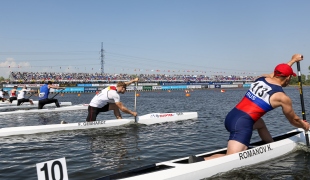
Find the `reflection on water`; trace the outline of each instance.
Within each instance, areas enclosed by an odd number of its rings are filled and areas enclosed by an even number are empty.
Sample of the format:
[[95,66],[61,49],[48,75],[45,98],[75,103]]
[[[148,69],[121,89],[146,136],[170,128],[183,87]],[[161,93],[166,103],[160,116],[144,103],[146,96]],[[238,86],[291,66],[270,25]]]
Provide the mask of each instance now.
[[[134,124],[112,128],[85,130],[66,131],[7,137],[0,138],[0,179],[23,180],[37,179],[35,164],[59,158],[66,157],[69,179],[80,180],[93,179],[138,167],[201,153],[225,147],[227,143],[228,134],[223,124],[226,115],[244,95],[247,89],[233,89],[221,94],[219,90],[202,90],[190,92],[192,96],[186,97],[182,91],[162,92],[141,92],[137,100],[137,111],[141,115],[158,112],[173,112],[198,111],[198,120],[192,120],[151,125],[150,126]],[[209,179],[307,179],[309,175],[309,153],[308,148],[302,147],[296,151],[280,158],[256,165],[236,170],[215,176]],[[78,122],[85,121],[87,110],[78,111],[29,114],[4,115],[0,117],[0,127],[7,127],[44,124],[58,124],[63,120],[69,122]],[[263,116],[273,136],[294,129],[282,114],[281,109],[277,109]],[[65,96],[57,98],[61,101],[70,101],[75,104],[89,103],[94,94],[81,94],[80,98],[74,94],[66,94]],[[301,114],[299,91],[294,88],[285,88],[286,93],[292,97],[293,104],[297,114]],[[120,96],[123,103],[130,109],[134,109],[134,92],[129,92]],[[304,95],[307,115],[309,107],[310,88],[304,87]],[[99,114],[98,119],[105,120],[114,119],[113,112]],[[254,132],[252,140],[259,140],[258,134]],[[124,114],[124,118],[131,116]]]
[[39,113],[38,116],[38,123],[39,125],[54,124],[60,124],[59,118],[60,120],[61,113],[55,112],[53,113]]

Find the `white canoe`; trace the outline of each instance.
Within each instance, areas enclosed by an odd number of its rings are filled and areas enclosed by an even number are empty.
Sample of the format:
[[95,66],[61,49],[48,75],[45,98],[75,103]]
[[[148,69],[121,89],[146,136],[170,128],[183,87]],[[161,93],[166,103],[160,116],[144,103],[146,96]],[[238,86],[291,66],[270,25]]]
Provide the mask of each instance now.
[[[7,102],[9,101],[2,102],[0,103],[0,107],[16,106],[17,106],[17,101],[15,100],[11,103]],[[72,105],[72,102],[59,102],[59,104],[64,106],[68,106]],[[25,102],[20,106],[26,105],[30,105],[30,104],[29,102]],[[34,105],[38,105],[38,101],[33,101]],[[55,106],[55,103],[52,103],[48,106]],[[48,104],[47,104],[44,106],[48,105]]]
[[[8,106],[0,106],[0,111],[7,111],[21,109],[37,109],[38,107],[38,105],[37,104],[31,105],[29,103],[27,104],[23,104],[19,106],[16,105],[16,104]],[[70,106],[73,104],[70,102],[60,102],[58,103],[62,106]],[[42,108],[55,107],[56,107],[55,103],[50,103],[52,104],[47,104]]]
[[1,112],[0,111],[0,115],[18,114],[31,113],[40,113],[57,112],[67,111],[80,110],[86,109],[88,108],[88,104],[82,104],[80,105],[64,106],[63,107],[55,108],[39,109],[20,110],[13,111]]
[[[63,124],[44,125],[34,126],[9,127],[7,128],[0,128],[0,137],[7,136],[27,134],[33,134],[37,133],[50,132],[68,130],[89,129],[98,128],[111,127],[116,126],[120,126],[126,124],[133,123],[136,121],[133,119],[115,119],[111,120],[106,120],[90,122],[83,122]],[[153,113],[144,115],[137,118],[139,124],[145,124],[147,125],[159,123],[175,121],[179,121],[193,119],[198,119],[198,112],[179,112],[177,113]]]
[[190,119],[194,119],[198,118],[198,113],[196,112],[177,112],[175,113],[152,113],[140,116],[137,117],[137,123],[149,125],[156,123],[161,123],[175,121],[186,120]]
[[[96,180],[111,179],[134,180],[197,180],[210,177],[217,174],[229,171],[233,169],[240,168],[270,160],[286,154],[293,150],[300,144],[306,145],[305,133],[304,133],[303,129],[297,129],[275,137],[274,138],[275,142],[266,144],[261,141],[260,142],[252,143],[248,150],[238,153],[209,160],[188,164],[188,157],[173,160],[150,165],[104,177],[103,177]],[[197,156],[204,157],[219,153],[226,154],[226,148],[222,149],[197,155]]]

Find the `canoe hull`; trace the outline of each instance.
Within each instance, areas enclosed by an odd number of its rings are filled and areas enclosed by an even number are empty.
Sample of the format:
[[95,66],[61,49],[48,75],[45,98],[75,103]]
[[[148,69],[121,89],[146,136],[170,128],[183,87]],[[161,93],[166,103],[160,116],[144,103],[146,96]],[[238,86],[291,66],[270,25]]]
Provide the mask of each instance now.
[[[38,107],[38,105],[37,104],[31,105],[28,103],[29,104],[25,104],[18,106],[15,104],[9,105],[11,106],[0,106],[0,111],[7,111],[21,109],[37,109]],[[59,102],[60,106],[70,106],[73,104],[70,102]],[[55,103],[50,103],[52,104],[47,104],[42,108],[55,107],[56,107]]]
[[[2,102],[0,103],[0,107],[15,106],[17,106],[17,102],[15,99],[12,103],[6,102]],[[60,105],[64,106],[68,106],[72,105],[72,102],[59,102]],[[55,106],[55,103],[50,103],[52,104],[47,104],[44,106]],[[29,102],[25,102],[20,106],[25,105],[30,105],[30,104]],[[38,105],[38,101],[33,101],[34,105],[36,106]]]
[[[121,173],[116,174],[98,179],[111,179],[142,180],[148,179],[149,180],[186,180],[191,179],[191,180],[207,178],[216,175],[216,174],[226,172],[234,169],[259,163],[273,159],[284,155],[290,152],[296,148],[300,144],[306,144],[305,139],[305,135],[302,129],[296,129],[280,136],[283,139],[268,144],[256,143],[252,143],[253,147],[245,151],[238,153],[206,161],[188,164],[188,157],[178,159],[155,164]],[[222,149],[197,155],[197,156],[206,157],[213,154],[222,153],[224,154],[226,152],[226,148]],[[134,174],[136,176],[130,176]]]
[[197,119],[198,115],[198,113],[196,112],[179,112],[175,113],[153,113],[141,116],[138,117],[137,120],[138,123],[149,125],[156,123],[162,123],[166,122],[179,121],[191,119]]
[[11,111],[4,112],[0,112],[0,115],[18,114],[33,113],[40,113],[57,112],[67,111],[80,110],[84,110],[88,108],[88,104],[82,104],[84,105],[79,105],[65,106],[57,108],[40,109],[21,110]]
[[1,128],[0,131],[0,137],[16,135],[27,134],[32,134],[48,132],[62,131],[69,130],[89,129],[100,128],[119,126],[132,122],[133,121],[129,119],[125,119],[119,120],[115,119],[115,120],[102,121],[88,122],[73,123],[65,124],[54,124],[50,125],[30,126],[15,127],[5,128]]
[[[29,134],[60,131],[68,130],[89,129],[100,128],[104,128],[116,126],[120,126],[131,123],[133,123],[136,121],[133,119],[111,119],[113,120],[108,120],[88,122],[83,122],[63,124],[42,125],[36,126],[26,126],[16,127],[0,128],[0,137],[16,135]],[[170,118],[168,117],[159,116],[159,118],[149,118],[149,119],[146,117],[150,117],[155,114],[153,113],[142,116],[141,117],[140,119],[138,116],[139,122],[137,123],[147,125],[165,122],[180,121],[191,119],[195,119],[199,118],[197,112],[183,112],[181,116],[180,113],[168,113],[173,115]],[[155,113],[161,115],[162,114],[168,114],[166,113]]]

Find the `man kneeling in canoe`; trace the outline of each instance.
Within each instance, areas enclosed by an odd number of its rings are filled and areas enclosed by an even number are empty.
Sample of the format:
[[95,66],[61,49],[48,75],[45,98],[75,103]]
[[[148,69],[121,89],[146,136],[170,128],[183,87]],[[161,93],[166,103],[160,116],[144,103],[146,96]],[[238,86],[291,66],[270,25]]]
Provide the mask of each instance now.
[[261,117],[266,113],[278,107],[282,107],[283,113],[290,123],[292,125],[298,128],[302,128],[308,131],[309,129],[309,123],[299,118],[293,110],[291,99],[285,94],[282,88],[287,86],[291,80],[291,76],[296,76],[291,67],[294,63],[302,60],[303,56],[299,54],[295,54],[287,64],[280,64],[276,66],[273,73],[264,75],[256,80],[251,86],[243,98],[227,115],[225,121],[225,127],[230,133],[226,154],[216,154],[209,157],[202,158],[204,157],[189,156],[189,163],[200,161],[207,160],[232,154],[247,150],[249,145],[253,130],[257,130],[259,135],[264,142],[269,143],[274,141]]
[[33,105],[33,101],[31,99],[27,98],[25,98],[26,93],[29,92],[36,92],[35,90],[31,90],[27,89],[26,84],[23,88],[23,89],[20,90],[19,93],[17,97],[17,106],[18,106],[25,102],[29,102],[32,106]]
[[0,101],[5,102],[6,100],[7,99],[3,97],[7,94],[5,91],[2,90],[4,89],[0,89]]
[[52,82],[50,81],[47,82],[47,83],[40,87],[39,100],[38,105],[38,109],[43,109],[43,106],[47,104],[54,103],[55,103],[56,107],[60,108],[60,105],[58,101],[58,99],[50,98],[52,99],[48,98],[49,96],[50,91],[51,87],[53,89],[65,89],[65,87],[62,87],[54,86]]
[[122,118],[121,114],[119,110],[120,110],[125,113],[130,114],[134,116],[137,116],[137,112],[132,111],[125,107],[121,101],[120,102],[120,97],[119,93],[124,94],[126,90],[127,86],[134,82],[138,82],[139,78],[134,78],[136,79],[126,82],[118,82],[116,86],[110,86],[104,89],[92,99],[88,107],[88,115],[86,119],[86,121],[96,121],[96,119],[97,115],[101,112],[106,112],[110,110],[114,110],[114,114],[117,119],[122,119]]

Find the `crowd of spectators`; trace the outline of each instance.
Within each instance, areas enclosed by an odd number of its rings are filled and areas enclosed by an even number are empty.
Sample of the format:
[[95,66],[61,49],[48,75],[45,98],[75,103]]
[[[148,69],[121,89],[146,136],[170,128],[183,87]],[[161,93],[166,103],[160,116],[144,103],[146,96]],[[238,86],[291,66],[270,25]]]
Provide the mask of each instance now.
[[210,76],[202,75],[195,75],[175,74],[171,75],[165,74],[111,74],[103,73],[105,74],[97,73],[68,73],[62,72],[64,73],[52,72],[11,72],[10,77],[9,75],[10,82],[22,82],[33,83],[47,81],[47,80],[60,83],[62,82],[66,83],[75,82],[83,83],[92,82],[109,82],[126,81],[131,79],[135,76],[139,77],[141,81],[150,82],[190,82],[188,81],[195,82],[221,82],[225,81],[242,82],[251,82],[255,80],[258,76],[246,76],[224,75],[214,75]]

